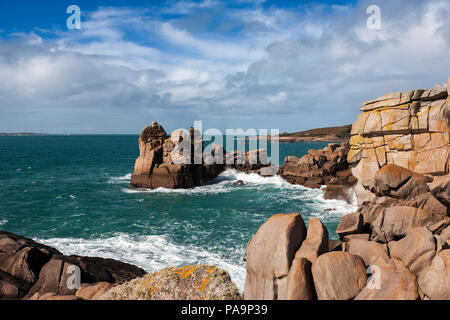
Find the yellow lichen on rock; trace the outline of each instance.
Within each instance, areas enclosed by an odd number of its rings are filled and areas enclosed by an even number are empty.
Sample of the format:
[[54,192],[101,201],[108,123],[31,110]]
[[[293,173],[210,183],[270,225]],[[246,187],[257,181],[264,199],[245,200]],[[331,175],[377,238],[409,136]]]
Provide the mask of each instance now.
[[106,300],[233,300],[242,299],[237,287],[231,280],[229,274],[225,271],[214,266],[206,265],[190,265],[177,268],[167,268],[130,281],[109,290],[102,298]]
[[[437,88],[430,90],[418,89],[405,92],[397,92],[388,94],[374,100],[363,103],[362,113],[352,127],[350,141],[350,150],[346,160],[353,166],[352,173],[358,180],[360,185],[356,190],[370,189],[370,184],[372,180],[373,169],[390,163],[402,166],[419,173],[435,175],[441,175],[449,172],[450,156],[450,112],[448,90],[441,88]],[[450,83],[444,87],[450,87]]]

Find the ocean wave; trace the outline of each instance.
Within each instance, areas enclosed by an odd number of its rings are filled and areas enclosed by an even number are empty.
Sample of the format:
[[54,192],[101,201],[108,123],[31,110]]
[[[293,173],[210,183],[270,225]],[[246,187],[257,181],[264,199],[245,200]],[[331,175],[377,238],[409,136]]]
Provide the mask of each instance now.
[[128,173],[123,176],[117,177],[111,177],[108,182],[108,183],[112,184],[125,183],[129,183],[131,179],[132,173]]
[[346,214],[356,211],[358,207],[356,200],[356,195],[351,189],[352,195],[352,203],[348,204],[345,200],[333,199],[324,199],[324,185],[322,188],[318,189],[305,188],[304,192],[292,196],[293,199],[297,199],[309,203],[309,206],[316,210],[315,216],[325,219],[332,217],[333,218],[337,218],[341,217]]
[[36,239],[37,242],[52,246],[66,255],[78,255],[91,256],[114,259],[133,264],[138,266],[149,272],[154,272],[169,267],[176,267],[185,265],[200,264],[211,264],[222,268],[229,272],[231,278],[242,292],[246,275],[244,263],[240,265],[221,257],[217,254],[210,251],[206,248],[191,246],[174,244],[166,236],[154,235],[141,235],[133,236],[122,233],[116,233],[109,237],[93,239],[67,238]]
[[141,188],[141,189],[130,187],[121,189],[123,192],[132,194],[135,193],[170,193],[193,194],[213,194],[231,192],[237,189],[233,186],[233,182],[240,180],[244,182],[244,185],[239,188],[257,188],[267,186],[280,187],[292,189],[308,189],[300,185],[294,185],[287,182],[279,176],[263,177],[255,173],[248,173],[240,172],[234,169],[228,169],[223,172],[213,180],[206,184],[192,188],[182,189],[171,189],[162,187],[154,189],[149,189]]
[[[324,199],[324,194],[323,187],[319,189],[312,189],[299,185],[291,184],[278,175],[267,177],[263,177],[255,173],[248,173],[240,172],[234,169],[228,169],[223,172],[211,182],[207,184],[193,188],[183,189],[155,188],[157,189],[142,189],[130,187],[122,188],[122,192],[132,194],[149,193],[182,194],[191,195],[214,194],[233,192],[239,189],[251,189],[259,191],[267,191],[271,193],[275,192],[282,193],[285,198],[289,200],[301,200],[306,203],[315,211],[314,215],[322,219],[339,218],[346,214],[357,210],[356,196],[353,192],[353,202],[350,204],[343,200],[332,199],[330,200]],[[237,187],[232,184],[239,180],[243,181],[244,185]],[[125,181],[131,174],[116,178]],[[274,187],[277,191],[272,190]]]

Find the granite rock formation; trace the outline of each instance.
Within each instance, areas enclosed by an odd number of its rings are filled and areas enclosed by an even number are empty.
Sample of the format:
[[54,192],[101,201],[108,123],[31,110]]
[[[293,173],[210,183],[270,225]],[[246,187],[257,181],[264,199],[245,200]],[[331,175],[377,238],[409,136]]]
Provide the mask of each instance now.
[[[51,300],[188,300],[238,300],[242,298],[236,285],[232,282],[228,273],[222,269],[209,265],[197,265],[174,268],[169,268],[149,274],[139,267],[111,259],[105,259],[96,257],[66,256],[55,249],[38,243],[26,238],[4,231],[0,231],[0,299]],[[80,269],[80,287],[75,280],[75,269],[69,269],[74,266]]]
[[134,279],[121,285],[115,286],[108,290],[102,295],[98,296],[98,300],[242,300],[241,296],[237,287],[231,280],[229,274],[225,271],[212,265],[194,265],[177,268],[169,268]]
[[394,164],[421,174],[438,175],[448,174],[450,165],[450,108],[449,103],[450,79],[442,88],[438,83],[433,89],[427,90],[421,89],[391,93],[364,103],[361,109],[362,113],[352,127],[348,157],[348,161],[352,166],[352,173],[359,180],[356,189],[359,204],[366,200],[370,200],[373,195],[368,191],[373,185],[373,173],[387,164]]
[[[224,164],[205,164],[201,161],[198,165],[194,158],[198,155],[203,156],[203,142],[200,134],[196,133],[192,127],[187,135],[180,130],[176,130],[169,137],[161,125],[155,122],[151,126],[145,127],[139,138],[139,143],[140,155],[136,161],[134,172],[131,178],[131,185],[141,188],[156,188],[160,187],[171,188],[189,188],[200,185],[213,179],[225,169]],[[212,156],[221,153],[223,156],[223,147],[215,144],[212,149]],[[186,145],[190,145],[190,153],[178,149],[183,141]],[[174,155],[178,157],[177,159],[171,159]],[[185,158],[187,161],[180,161]]]
[[[389,94],[375,100],[364,103],[363,112],[353,126],[347,160],[356,183],[354,187],[359,205],[357,211],[343,216],[336,231],[341,242],[327,239],[327,234],[314,218],[309,221],[306,238],[302,235],[294,241],[279,241],[279,230],[286,230],[294,228],[288,220],[273,227],[274,222],[271,218],[261,227],[249,243],[246,254],[253,257],[247,261],[247,279],[244,292],[244,299],[282,299],[305,300],[317,299],[394,300],[450,300],[450,180],[449,167],[450,141],[449,82],[441,88],[438,84],[431,90],[413,90],[406,92]],[[282,173],[285,179],[304,184],[311,178],[311,185],[327,183],[322,170],[328,158],[323,151],[313,151],[301,159],[287,158]],[[288,276],[276,296],[259,296],[246,294],[267,284],[268,275],[276,279],[270,268],[263,269],[257,264],[264,259],[269,266],[279,263],[289,267]],[[275,241],[267,250],[263,244],[253,249],[252,242],[261,237]],[[282,253],[290,252],[281,260],[279,255],[274,254],[272,248]],[[297,218],[297,228],[301,228],[303,221]],[[298,248],[294,255],[290,251],[294,248]],[[278,222],[284,221],[276,214]]]
[[352,189],[357,180],[353,176],[347,160],[347,155],[349,151],[349,143],[343,143],[341,144],[331,144],[327,147],[321,150],[309,150],[307,154],[300,158],[293,156],[285,157],[284,164],[280,169],[280,175],[287,181],[294,184],[299,184],[311,188],[320,188],[326,184],[324,199],[340,199],[352,204],[353,198],[352,193]]
[[[179,188],[189,188],[206,183],[214,179],[222,172],[228,168],[249,173],[253,172],[264,175],[264,169],[270,169],[270,165],[266,164],[267,150],[252,150],[245,153],[238,151],[227,153],[223,146],[217,144],[213,144],[209,153],[205,151],[204,142],[200,133],[191,127],[188,134],[180,130],[176,130],[169,136],[162,126],[155,122],[151,126],[145,127],[139,138],[140,155],[135,162],[134,172],[131,178],[131,185],[140,188],[156,188],[161,187],[174,189]],[[183,146],[187,146],[187,151],[183,150]]]
[[0,299],[17,299],[22,298],[33,299],[58,297],[75,299],[76,290],[67,285],[70,276],[75,273],[68,268],[73,265],[79,268],[81,285],[91,284],[99,282],[105,282],[119,284],[145,274],[144,270],[132,265],[111,259],[75,256],[65,256],[55,249],[38,243],[32,240],[4,231],[0,231]]

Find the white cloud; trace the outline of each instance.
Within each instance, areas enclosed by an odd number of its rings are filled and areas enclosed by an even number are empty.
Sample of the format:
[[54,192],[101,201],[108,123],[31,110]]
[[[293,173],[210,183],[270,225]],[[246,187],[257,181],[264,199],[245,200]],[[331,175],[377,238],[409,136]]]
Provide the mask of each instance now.
[[[41,131],[60,131],[68,126],[73,130],[98,132],[111,131],[137,132],[146,123],[156,119],[171,128],[187,126],[193,119],[207,119],[212,127],[234,124],[243,127],[265,126],[278,127],[283,131],[349,123],[356,118],[361,102],[391,91],[433,86],[436,81],[445,81],[448,75],[450,41],[448,15],[450,9],[449,0],[433,0],[426,2],[391,2],[381,5],[383,23],[381,30],[367,30],[366,23],[365,2],[351,7],[306,6],[291,10],[277,8],[263,9],[259,6],[240,10],[228,9],[213,1],[178,3],[162,10],[189,15],[191,24],[182,24],[178,18],[164,21],[155,13],[143,10],[120,8],[102,8],[89,14],[80,31],[58,31],[55,40],[37,28],[29,34],[15,34],[15,40],[0,40],[0,126],[13,131],[37,127]],[[210,27],[204,30],[194,28],[197,10],[204,12],[217,7],[221,7],[221,14],[234,28],[224,31]],[[402,15],[394,14],[406,4],[408,8]],[[35,111],[33,120],[27,116]]]

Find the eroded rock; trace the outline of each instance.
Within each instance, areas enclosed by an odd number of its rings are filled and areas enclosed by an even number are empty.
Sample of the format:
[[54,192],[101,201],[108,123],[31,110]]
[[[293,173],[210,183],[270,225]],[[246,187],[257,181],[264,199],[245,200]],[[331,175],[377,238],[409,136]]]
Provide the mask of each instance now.
[[361,257],[353,255],[347,252],[329,252],[320,256],[312,266],[312,273],[316,292],[319,300],[346,300],[354,298],[365,287],[367,279],[365,266]]
[[252,237],[247,246],[245,259],[247,272],[244,290],[244,298],[247,300],[281,300],[286,299],[287,289],[287,280],[290,268],[296,252],[300,247],[306,235],[306,228],[302,217],[297,213],[290,214],[278,214],[273,216],[259,228],[256,234]]

